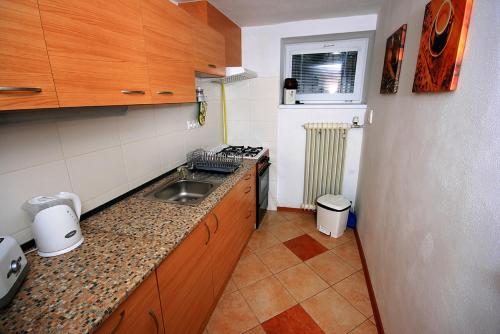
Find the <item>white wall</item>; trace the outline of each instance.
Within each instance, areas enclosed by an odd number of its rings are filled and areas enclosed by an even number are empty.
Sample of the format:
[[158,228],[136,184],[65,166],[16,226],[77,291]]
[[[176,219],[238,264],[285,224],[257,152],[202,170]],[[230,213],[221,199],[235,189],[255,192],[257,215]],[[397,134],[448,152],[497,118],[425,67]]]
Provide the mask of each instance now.
[[[358,228],[385,330],[387,334],[426,333],[446,334],[471,333],[500,333],[500,151],[500,55],[499,50],[500,4],[498,0],[474,1],[469,34],[457,91],[452,93],[430,94],[411,94],[425,6],[428,0],[387,0],[379,17],[368,103],[374,110],[374,124],[365,130],[358,204],[359,219]],[[379,90],[386,39],[404,23],[408,23],[407,38],[398,94],[384,96],[379,94]]]
[[36,195],[50,195],[60,191],[76,192],[82,199],[84,213],[184,163],[186,159],[186,153],[198,147],[215,146],[222,142],[220,85],[204,83],[209,99],[209,108],[206,126],[198,129],[186,130],[186,121],[197,119],[197,108],[195,104],[149,106],[136,106],[127,108],[92,108],[49,111],[38,110],[28,113],[21,111],[0,114],[0,226],[0,235],[12,235],[21,243],[32,239],[29,217],[21,209],[22,202]]
[[[283,110],[279,109],[281,84],[280,74],[281,38],[312,36],[375,30],[378,15],[363,15],[348,17],[291,22],[273,25],[242,28],[242,57],[244,66],[257,72],[259,78],[227,86],[229,143],[249,145],[262,145],[270,148],[273,165],[270,177],[270,201],[269,208],[274,210],[277,206],[300,207],[303,190],[303,171],[305,152],[305,131],[297,124],[309,121],[318,120],[336,122],[351,122],[354,115],[364,115],[364,108],[359,106],[355,109],[341,109],[335,108],[294,110],[288,113],[289,109]],[[348,175],[346,175],[346,193],[354,202],[356,195],[356,177],[358,170],[362,130],[355,130],[349,138],[348,165]],[[299,146],[295,149],[291,146],[292,141]],[[277,131],[285,126],[288,131]],[[290,159],[295,162],[289,166]]]
[[244,66],[257,72],[260,77],[280,77],[280,60],[281,38],[323,35],[363,31],[376,30],[377,15],[373,14],[371,15],[366,15],[314,20],[298,21],[266,26],[246,27],[242,27],[242,58]]
[[277,204],[277,156],[278,98],[279,93],[278,88],[280,79],[271,77],[260,77],[255,79],[244,81],[226,85],[227,108],[228,124],[228,143],[234,145],[239,145],[262,146],[269,149],[271,159],[269,201],[268,208],[271,210],[276,210]]
[[[336,109],[331,108],[306,108],[302,106],[294,108],[284,107],[279,110],[279,119],[278,142],[279,151],[278,160],[278,197],[280,206],[296,208],[300,208],[303,200],[306,139],[306,132],[303,125],[309,122],[351,123],[354,116],[358,116],[360,120],[364,119],[366,108],[362,106],[353,106],[349,108],[340,106]],[[343,185],[341,193],[355,204],[363,134],[363,129],[352,129],[348,132]]]

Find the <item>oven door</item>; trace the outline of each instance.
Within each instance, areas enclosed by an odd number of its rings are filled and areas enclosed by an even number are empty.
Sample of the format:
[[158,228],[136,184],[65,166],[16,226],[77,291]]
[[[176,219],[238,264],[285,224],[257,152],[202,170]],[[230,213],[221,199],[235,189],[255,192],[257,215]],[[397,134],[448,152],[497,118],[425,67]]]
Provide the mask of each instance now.
[[258,228],[267,210],[268,203],[269,181],[269,172],[270,162],[266,167],[260,170],[258,174],[257,205],[257,218],[256,227]]

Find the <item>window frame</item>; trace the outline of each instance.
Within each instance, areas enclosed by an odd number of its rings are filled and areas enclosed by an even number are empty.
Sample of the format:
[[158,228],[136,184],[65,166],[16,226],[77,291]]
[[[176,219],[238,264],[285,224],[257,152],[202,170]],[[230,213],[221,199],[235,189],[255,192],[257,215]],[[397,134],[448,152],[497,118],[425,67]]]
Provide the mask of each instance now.
[[342,40],[334,40],[319,42],[293,43],[285,45],[285,78],[291,77],[292,69],[292,56],[299,54],[311,54],[320,53],[339,52],[358,51],[357,56],[354,89],[353,93],[336,93],[330,94],[326,93],[320,94],[301,94],[297,93],[297,100],[310,104],[319,103],[359,103],[362,101],[365,77],[365,73],[367,62],[367,56],[369,44],[369,38],[364,37]]

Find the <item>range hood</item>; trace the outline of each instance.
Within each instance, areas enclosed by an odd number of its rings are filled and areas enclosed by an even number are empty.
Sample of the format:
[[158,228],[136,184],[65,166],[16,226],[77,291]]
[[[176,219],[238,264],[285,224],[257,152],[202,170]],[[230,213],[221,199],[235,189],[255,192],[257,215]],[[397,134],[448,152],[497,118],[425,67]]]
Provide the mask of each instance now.
[[250,79],[257,78],[257,73],[251,70],[247,69],[243,67],[225,67],[225,77],[221,77],[206,73],[196,71],[196,77],[202,79],[213,79],[210,81],[217,83],[222,83],[227,84]]
[[220,79],[220,82],[226,84],[244,80],[252,79],[257,77],[257,73],[251,70],[241,67],[226,67],[226,75],[225,77]]

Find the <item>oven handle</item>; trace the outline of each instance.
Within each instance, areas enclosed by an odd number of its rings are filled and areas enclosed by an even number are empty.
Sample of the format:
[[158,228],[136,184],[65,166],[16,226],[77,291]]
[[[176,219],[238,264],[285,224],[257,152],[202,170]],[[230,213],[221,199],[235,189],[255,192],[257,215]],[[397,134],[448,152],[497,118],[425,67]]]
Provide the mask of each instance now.
[[271,164],[272,163],[268,163],[264,166],[266,167],[261,168],[258,173],[259,176],[261,176],[270,168]]

